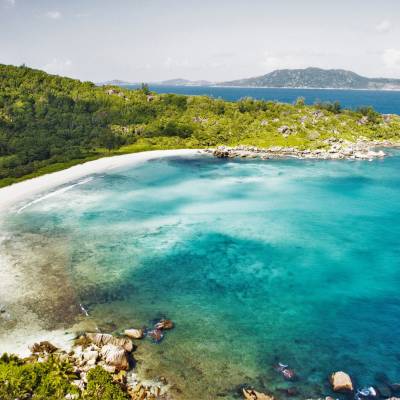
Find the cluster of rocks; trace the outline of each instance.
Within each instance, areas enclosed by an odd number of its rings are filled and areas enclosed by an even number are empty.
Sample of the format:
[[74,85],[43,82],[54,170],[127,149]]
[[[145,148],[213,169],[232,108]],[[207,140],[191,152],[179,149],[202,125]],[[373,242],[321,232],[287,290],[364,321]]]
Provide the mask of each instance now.
[[106,94],[111,96],[112,95],[118,96],[126,101],[128,101],[129,100],[123,92],[121,91],[115,90],[117,89],[110,88],[105,91]]
[[[378,400],[379,398],[389,400],[400,400],[400,397],[395,397],[400,391],[400,384],[387,384],[387,390],[385,391],[372,386],[355,390],[353,382],[349,374],[342,371],[337,371],[332,373],[329,379],[333,392],[339,393],[353,395],[355,400]],[[242,393],[245,400],[276,400],[273,396],[248,388],[243,388]],[[275,368],[279,373],[288,369],[288,367],[282,364],[278,364]],[[326,396],[324,400],[336,400],[330,396]],[[292,369],[293,374],[289,380],[297,378]],[[296,394],[298,392],[294,392],[288,395]],[[286,380],[287,378],[283,373],[283,376]]]
[[274,400],[274,396],[270,396],[264,393],[258,392],[252,389],[244,389],[242,390],[244,398],[244,399],[249,400]]
[[[386,153],[382,150],[374,150],[374,148],[381,144],[379,143],[360,140],[356,142],[352,142],[345,140],[332,138],[325,141],[326,148],[301,150],[293,147],[288,147],[276,146],[268,148],[260,148],[253,146],[247,146],[243,145],[234,147],[220,146],[214,149],[209,149],[205,151],[210,153],[216,157],[221,158],[259,158],[264,160],[269,159],[295,158],[302,159],[326,159],[330,160],[343,159],[348,159],[369,160],[386,157]],[[387,144],[382,144],[384,146],[390,146]]]
[[[157,380],[141,380],[133,369],[135,363],[132,353],[136,348],[131,339],[142,339],[147,336],[158,343],[164,335],[164,330],[172,329],[174,325],[172,321],[163,319],[157,322],[152,329],[128,329],[124,331],[124,336],[119,337],[104,333],[85,333],[76,339],[75,344],[69,352],[59,349],[47,341],[36,343],[30,348],[34,360],[40,362],[47,361],[50,356],[72,364],[76,378],[72,383],[82,391],[86,389],[88,372],[97,366],[101,367],[112,375],[114,380],[126,391],[132,400],[143,400],[170,399],[169,386],[164,377]],[[79,397],[69,393],[68,399],[72,400]]]
[[166,330],[174,329],[174,325],[173,321],[166,319],[162,319],[154,324],[153,328],[149,329],[145,328],[139,329],[127,329],[124,331],[124,335],[134,339],[141,339],[145,337],[152,338],[153,342],[158,343],[162,341]]

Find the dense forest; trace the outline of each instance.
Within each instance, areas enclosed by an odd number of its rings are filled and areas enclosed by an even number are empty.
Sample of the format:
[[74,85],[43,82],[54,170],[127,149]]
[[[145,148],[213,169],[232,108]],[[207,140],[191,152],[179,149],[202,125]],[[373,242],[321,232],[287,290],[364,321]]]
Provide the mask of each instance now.
[[294,105],[254,100],[246,98],[234,103],[202,96],[188,96],[151,93],[146,85],[137,90],[127,90],[112,86],[97,86],[92,83],[52,75],[23,66],[17,67],[0,64],[0,186],[72,165],[79,162],[104,156],[146,150],[169,148],[204,148],[223,144],[230,145],[245,144],[266,147],[277,145],[304,148],[325,147],[324,139],[334,136],[352,140],[362,137],[373,139],[390,139],[399,138],[400,120],[399,116],[382,116],[367,107],[354,111],[342,110],[339,104],[322,103],[307,107],[301,98]]

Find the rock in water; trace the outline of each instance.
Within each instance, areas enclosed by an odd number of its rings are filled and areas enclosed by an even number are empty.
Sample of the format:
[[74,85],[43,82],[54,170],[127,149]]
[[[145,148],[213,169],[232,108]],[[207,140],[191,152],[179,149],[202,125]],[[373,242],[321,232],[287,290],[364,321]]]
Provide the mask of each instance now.
[[87,333],[87,337],[92,340],[92,342],[98,346],[99,347],[101,347],[108,344],[113,344],[113,345],[122,347],[128,352],[132,352],[133,348],[133,344],[131,340],[127,338],[118,338],[113,336],[109,334],[97,333]]
[[243,394],[245,399],[248,400],[274,400],[274,397],[272,396],[267,395],[263,393],[258,392],[252,389],[243,389]]
[[333,390],[337,392],[352,392],[353,390],[353,384],[351,379],[349,375],[346,373],[342,371],[337,371],[339,372],[334,372],[331,376],[330,381],[332,385]]
[[144,333],[142,329],[126,329],[123,334],[131,338],[136,339],[142,339],[144,335]]
[[155,329],[148,332],[148,336],[152,338],[155,343],[157,343],[161,342],[164,336],[163,331],[159,329]]
[[284,378],[284,379],[289,380],[294,380],[296,376],[296,375],[293,369],[292,369],[287,368],[283,369],[281,373]]
[[117,346],[112,344],[108,344],[103,346],[101,350],[101,355],[106,363],[109,365],[114,366],[119,370],[129,370],[129,362],[127,353],[123,347]]
[[174,326],[174,325],[173,321],[164,319],[163,319],[154,325],[155,329],[164,330],[168,330],[173,328]]

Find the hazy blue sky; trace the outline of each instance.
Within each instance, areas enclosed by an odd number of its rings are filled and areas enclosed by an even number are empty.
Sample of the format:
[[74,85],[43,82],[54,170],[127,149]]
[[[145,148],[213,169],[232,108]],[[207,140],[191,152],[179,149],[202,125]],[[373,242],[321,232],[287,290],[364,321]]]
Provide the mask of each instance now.
[[54,73],[95,81],[117,78],[132,81],[152,81],[180,77],[192,79],[207,79],[216,81],[260,75],[278,68],[292,68],[312,66],[350,69],[368,76],[384,76],[400,78],[400,0],[230,0],[0,0],[0,63],[19,65],[23,63]]

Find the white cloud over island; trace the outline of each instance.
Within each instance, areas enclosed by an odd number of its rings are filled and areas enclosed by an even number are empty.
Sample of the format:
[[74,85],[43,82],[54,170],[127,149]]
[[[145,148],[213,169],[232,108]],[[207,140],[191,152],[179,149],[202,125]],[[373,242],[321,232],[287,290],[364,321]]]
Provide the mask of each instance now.
[[386,49],[383,53],[383,61],[386,67],[392,70],[400,70],[400,50],[392,48],[390,49]]

